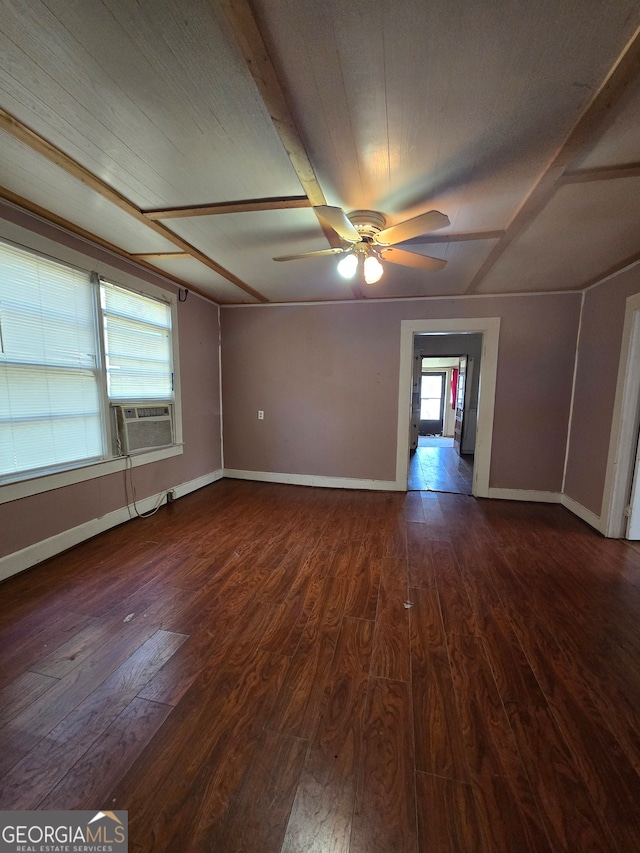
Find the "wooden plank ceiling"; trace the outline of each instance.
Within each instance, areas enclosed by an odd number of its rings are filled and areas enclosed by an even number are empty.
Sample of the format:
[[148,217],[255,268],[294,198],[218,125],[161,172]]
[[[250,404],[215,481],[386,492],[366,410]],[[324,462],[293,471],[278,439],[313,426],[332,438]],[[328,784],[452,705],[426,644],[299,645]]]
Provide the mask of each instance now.
[[[0,196],[155,269],[184,285],[222,303],[290,301],[552,291],[583,288],[640,260],[640,6],[633,0],[547,0],[525,5],[499,0],[426,4],[416,0],[280,0],[181,0],[98,0],[16,3],[0,1]],[[435,208],[449,215],[449,227],[401,246],[406,250],[445,259],[448,266],[436,273],[387,263],[382,279],[374,286],[339,278],[335,255],[277,263],[271,258],[342,246],[339,236],[314,215],[314,205],[381,211],[390,226]]]

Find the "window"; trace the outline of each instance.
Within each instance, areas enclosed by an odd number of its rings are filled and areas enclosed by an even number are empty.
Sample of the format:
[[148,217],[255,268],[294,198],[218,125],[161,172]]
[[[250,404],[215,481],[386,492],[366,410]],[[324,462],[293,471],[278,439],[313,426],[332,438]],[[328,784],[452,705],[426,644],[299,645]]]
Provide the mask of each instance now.
[[116,456],[112,439],[115,420],[109,416],[110,403],[173,401],[172,330],[172,306],[166,301],[129,290],[85,271],[0,241],[0,481],[13,481],[101,461]]
[[171,349],[171,310],[168,304],[103,281],[101,285],[101,303],[103,322],[108,397],[112,401],[147,400],[171,400],[173,395],[173,383]]
[[431,373],[429,374],[423,374],[421,378],[420,411],[420,420],[432,420],[437,421],[442,419],[443,413],[443,407],[444,373]]

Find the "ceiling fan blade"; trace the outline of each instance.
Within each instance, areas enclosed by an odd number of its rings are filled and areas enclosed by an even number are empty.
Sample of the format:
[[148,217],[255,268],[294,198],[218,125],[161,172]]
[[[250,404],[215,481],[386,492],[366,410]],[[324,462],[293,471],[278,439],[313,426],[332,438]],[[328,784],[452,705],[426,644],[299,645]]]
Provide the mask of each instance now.
[[328,225],[345,241],[352,244],[360,242],[362,238],[341,208],[327,205],[313,207],[317,216]]
[[446,261],[441,259],[423,255],[395,248],[386,248],[379,253],[382,260],[401,265],[425,270],[436,271],[443,269],[446,265]]
[[391,246],[447,226],[451,223],[447,216],[436,210],[433,210],[385,229],[378,233],[375,238],[375,242],[379,245]]
[[286,261],[321,256],[341,254],[348,250],[341,248],[332,248],[310,252],[277,257],[273,258],[274,261]]

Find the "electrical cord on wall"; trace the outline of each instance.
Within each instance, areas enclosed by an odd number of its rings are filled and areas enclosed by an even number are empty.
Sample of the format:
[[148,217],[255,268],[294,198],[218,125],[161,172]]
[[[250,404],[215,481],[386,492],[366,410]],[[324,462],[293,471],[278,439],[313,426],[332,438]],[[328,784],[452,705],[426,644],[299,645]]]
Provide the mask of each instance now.
[[[148,518],[155,514],[161,506],[164,494],[161,494],[155,507],[149,511],[141,514],[137,506],[137,500],[134,481],[133,480],[133,466],[131,454],[126,454],[125,481],[125,495],[129,511],[132,504],[137,517],[142,518]],[[127,485],[127,471],[132,494],[132,500],[130,500]]]

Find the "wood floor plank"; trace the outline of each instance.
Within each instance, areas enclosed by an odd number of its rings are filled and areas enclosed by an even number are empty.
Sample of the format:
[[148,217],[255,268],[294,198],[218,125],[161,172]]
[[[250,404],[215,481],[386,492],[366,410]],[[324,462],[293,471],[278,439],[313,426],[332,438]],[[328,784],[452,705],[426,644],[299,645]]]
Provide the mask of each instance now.
[[122,633],[123,627],[143,618],[147,610],[152,606],[157,613],[158,603],[166,594],[166,590],[153,586],[147,586],[126,599],[126,607],[110,618],[95,619],[87,627],[53,650],[46,656],[32,665],[32,670],[58,679],[67,675],[98,650]]
[[470,496],[451,493],[437,493],[437,504],[441,513],[442,521],[446,528],[452,541],[462,536],[466,533],[476,535],[487,527],[483,514],[483,506]]
[[136,696],[147,700],[171,706],[176,706],[184,694],[189,688],[202,669],[202,650],[198,648],[197,643],[190,638],[186,638],[184,643],[158,671],[139,690]]
[[312,642],[302,641],[296,655],[292,658],[285,688],[279,697],[272,714],[267,724],[269,729],[301,738],[311,738],[318,723],[318,714],[322,702],[325,681],[335,649],[335,635],[323,633]]
[[414,549],[419,553],[424,544],[433,538],[433,526],[425,521],[420,522],[412,521],[407,521],[405,525],[407,541],[407,556],[409,557]]
[[435,586],[438,578],[450,577],[456,569],[456,563],[454,551],[450,542],[431,538],[425,538],[420,540],[409,541],[408,552],[408,562],[409,586],[416,588],[431,588]]
[[[605,849],[615,851],[617,846],[605,822],[599,817],[568,746],[559,730],[540,687],[508,620],[496,614],[483,636],[484,645],[528,777],[554,850],[570,852],[577,850],[596,853]],[[561,803],[572,802],[571,811],[562,810]]]
[[331,542],[335,545],[345,545],[352,544],[359,547],[367,529],[367,518],[361,515],[345,513],[341,513],[332,519],[330,527]]
[[319,552],[308,559],[292,583],[291,588],[283,603],[279,605],[274,619],[262,639],[260,647],[268,651],[289,656],[294,654],[301,640],[309,617],[313,614],[317,598],[322,589],[332,561],[333,554],[329,555],[325,552]]
[[317,599],[315,611],[308,619],[305,630],[287,673],[284,688],[279,696],[267,725],[269,729],[293,736],[311,739],[318,724],[318,714],[323,698],[326,682],[334,654],[343,615],[347,586],[344,578],[331,577],[324,580],[322,590]]
[[403,512],[406,522],[416,522],[423,523],[425,520],[425,516],[423,504],[420,493],[418,492],[411,492],[407,494]]
[[207,849],[214,853],[245,853],[250,850],[262,853],[280,853],[292,805],[309,742],[264,730],[256,747],[254,755],[218,833]]
[[385,537],[385,556],[401,559],[406,559],[407,553],[407,535],[406,524],[402,516],[390,513],[383,519],[379,523],[383,530]]
[[476,803],[471,785],[427,773],[417,772],[416,777],[419,844],[420,853],[493,853],[490,849],[485,847],[476,809]]
[[[407,528],[402,505],[394,506],[391,502],[387,501],[389,509],[388,513],[379,513],[371,515],[367,520],[366,529],[362,542],[369,550],[372,555],[387,557],[406,558],[407,552]],[[392,496],[391,501],[395,500]]]
[[27,670],[20,676],[14,679],[4,688],[0,692],[0,728],[30,706],[33,702],[55,684],[57,679]]
[[[157,628],[173,629],[169,626],[172,620],[183,616],[197,597],[196,591],[182,589],[170,582],[153,580],[140,583],[136,577],[130,580],[130,594],[120,598],[109,611],[102,616],[93,618],[82,631],[77,632],[62,645],[50,649],[46,657],[40,659],[30,668],[61,678],[80,664],[95,651],[131,629],[133,625],[155,621]],[[47,662],[51,662],[52,666],[47,666]]]
[[415,589],[409,593],[413,606],[410,612],[411,630],[411,655],[413,708],[415,735],[416,768],[421,771],[465,783],[470,781],[463,736],[453,683],[437,594],[435,590]]
[[220,831],[230,805],[252,760],[269,712],[280,689],[289,663],[289,658],[258,651],[246,671],[245,677],[228,699],[218,719],[208,721],[207,739],[202,752],[191,754],[172,768],[171,772],[179,774],[171,809],[160,814],[147,812],[145,818],[152,824],[144,830],[141,822],[133,824],[134,841],[141,844],[141,836],[147,837],[148,850],[160,851],[180,849],[183,839],[189,837],[191,850],[208,850]]
[[[637,625],[629,631],[619,611],[617,596],[608,583],[600,584],[588,594],[580,574],[586,565],[583,555],[576,565],[574,552],[568,552],[560,566],[557,552],[543,555],[535,555],[529,562],[534,565],[537,572],[545,576],[550,591],[544,602],[550,628],[561,645],[570,652],[576,662],[575,675],[576,687],[589,703],[593,703],[606,721],[636,769],[640,774],[640,730],[637,710],[640,705],[640,687],[633,675],[634,667],[640,653],[640,644],[636,638]],[[617,642],[610,642],[612,627],[617,632]],[[609,603],[603,608],[603,599]]]
[[345,617],[328,680],[328,690],[318,730],[311,744],[301,777],[281,853],[349,853],[351,827],[356,791],[356,773],[360,757],[364,716],[373,634],[372,622]]
[[377,611],[382,559],[370,554],[365,545],[358,550],[354,558],[348,583],[347,597],[345,607],[345,615],[363,619],[375,620]]
[[[569,748],[600,819],[604,821],[619,847],[624,850],[640,837],[640,824],[633,803],[640,795],[640,779],[629,754],[624,751],[612,731],[607,715],[603,716],[593,698],[587,674],[590,665],[572,653],[571,645],[557,639],[556,634],[564,636],[563,620],[553,616],[554,608],[548,602],[547,596],[531,595],[531,581],[524,582],[525,571],[531,571],[531,560],[510,564],[516,573],[503,576],[502,604],[545,697],[555,721]],[[613,705],[607,705],[615,717],[616,711]]]
[[371,672],[378,677],[406,681],[410,680],[409,619],[408,597],[407,564],[406,558],[386,557],[381,561],[381,574],[375,628]]
[[0,661],[0,685],[4,686],[44,657],[52,650],[64,644],[69,638],[82,631],[93,621],[94,617],[67,612],[42,624],[31,624],[31,620],[25,619],[20,632],[5,635],[0,641],[3,651]]
[[4,778],[0,784],[0,797],[5,806],[15,809],[37,808],[48,793],[74,764],[96,748],[96,744],[123,710],[131,703],[137,692],[162,666],[169,659],[185,640],[185,636],[158,630],[98,687],[79,704],[28,753]]
[[107,729],[102,737],[71,769],[39,806],[43,809],[91,809],[95,803],[108,803],[108,794],[119,779],[127,770],[161,727],[172,709],[168,706],[134,698]]
[[640,839],[640,816],[635,805],[640,797],[640,778],[607,724],[592,703],[585,705],[581,694],[575,690],[573,668],[564,650],[550,634],[540,625],[533,631],[514,625],[521,643],[551,710],[557,725],[570,749],[595,809],[606,824],[621,850],[627,850]]
[[298,536],[298,541],[292,541],[288,546],[287,552],[273,572],[266,577],[259,591],[260,600],[273,603],[283,604],[305,562],[305,558],[311,555],[316,546],[316,542],[313,542],[310,549]]
[[241,621],[246,610],[252,607],[257,598],[257,592],[268,570],[265,566],[260,567],[249,557],[246,559],[234,559],[230,565],[224,567],[219,575],[196,593],[190,607],[165,622],[167,629],[185,633],[198,635],[202,632],[203,626],[212,626],[215,634],[225,636],[230,632],[236,633],[241,627]]
[[540,819],[538,808],[521,760],[520,755],[480,640],[466,634],[449,634],[448,639],[454,686],[456,690],[469,767],[485,845],[489,850],[504,851],[522,850],[538,853],[552,849]]
[[371,678],[364,726],[362,754],[358,775],[358,790],[353,820],[349,853],[388,853],[395,850],[404,853],[418,853],[417,835],[411,700],[410,689],[408,683],[376,678]]
[[[7,747],[0,752],[0,772],[6,773],[35,747],[38,742],[93,692],[162,626],[162,612],[166,612],[166,603],[162,600],[157,611],[152,607],[147,612],[148,619],[134,620],[124,624],[103,647],[97,650],[65,676],[57,681],[34,702],[6,725],[1,731]],[[191,598],[191,592],[177,594],[173,599],[174,606],[179,606],[178,602]]]
[[438,549],[440,558],[434,570],[445,632],[447,635],[461,633],[477,636],[478,632],[475,615],[464,579],[455,555],[455,548]]
[[[124,577],[129,580],[120,596],[130,594],[132,574],[136,588],[148,582],[149,578],[139,579],[134,572],[128,570],[150,546],[136,541],[121,542],[114,531],[108,531],[103,534],[99,543],[86,542],[82,556],[75,550],[70,551],[65,561],[66,570],[56,587],[55,596],[51,596],[51,588],[45,570],[36,577],[30,572],[28,577],[19,576],[16,580],[16,597],[10,612],[3,611],[3,633],[6,628],[10,631],[22,614],[26,623],[31,622],[27,600],[38,601],[41,617],[40,627],[50,624],[64,613],[75,613],[87,616],[101,616],[100,608],[95,605],[94,597],[99,596],[102,589],[114,586]],[[28,583],[28,597],[23,599],[24,590],[23,583]],[[47,561],[43,568],[55,563],[55,559],[51,563]],[[153,544],[163,547],[159,542]]]
[[114,553],[105,561],[106,565],[96,566],[96,573],[76,587],[72,598],[75,608],[101,619],[114,612],[130,596],[132,579],[139,588],[161,586],[161,580],[158,576],[158,564],[167,558],[167,551],[160,536],[145,544],[139,543],[132,553],[127,553],[114,564]]
[[435,492],[422,492],[421,495],[425,520],[425,537],[435,539],[441,541],[446,540],[451,534],[451,528],[448,524],[440,504],[439,497]]
[[[154,822],[156,814],[154,800],[148,796],[148,779],[153,779],[161,786],[169,804],[175,797],[182,796],[188,774],[198,773],[199,761],[205,762],[222,725],[224,709],[232,707],[231,699],[252,676],[256,669],[265,673],[265,677],[281,678],[280,666],[286,669],[284,656],[271,656],[257,652],[259,642],[272,616],[272,606],[257,601],[242,622],[243,631],[225,638],[225,633],[216,633],[213,645],[200,647],[201,666],[198,676],[181,698],[165,727],[165,739],[155,742],[140,758],[130,773],[121,780],[113,794],[118,802],[124,802],[140,826],[150,829]],[[193,748],[185,753],[184,744],[193,742]]]

